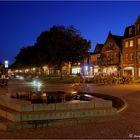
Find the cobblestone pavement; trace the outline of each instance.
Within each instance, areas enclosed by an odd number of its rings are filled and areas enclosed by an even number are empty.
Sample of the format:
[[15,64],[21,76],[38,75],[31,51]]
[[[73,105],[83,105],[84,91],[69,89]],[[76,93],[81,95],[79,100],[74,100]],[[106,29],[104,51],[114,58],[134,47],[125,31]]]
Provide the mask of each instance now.
[[[22,130],[11,132],[7,132],[0,130],[0,138],[13,139],[59,139],[100,139],[140,139],[140,84],[120,85],[100,85],[88,84],[83,86],[78,90],[88,90],[89,92],[93,92],[106,94],[111,95],[122,98],[126,102],[127,106],[124,110],[119,113],[118,114],[114,119],[108,119],[105,121],[96,122],[91,124],[83,124],[68,126],[62,126],[43,128],[34,129]],[[26,85],[26,87],[24,83],[11,82],[13,83],[9,83],[9,87],[7,88],[0,88],[0,94],[4,94],[8,92],[14,92],[18,90],[27,90],[31,89],[31,86]],[[44,89],[51,90],[51,89],[56,90],[62,90],[69,91],[74,89],[72,84],[67,85],[65,84],[60,84],[56,85],[45,85]]]

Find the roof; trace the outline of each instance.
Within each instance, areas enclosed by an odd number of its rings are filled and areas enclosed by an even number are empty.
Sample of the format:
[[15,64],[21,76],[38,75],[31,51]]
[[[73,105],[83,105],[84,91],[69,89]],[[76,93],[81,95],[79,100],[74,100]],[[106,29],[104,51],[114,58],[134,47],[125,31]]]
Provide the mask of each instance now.
[[123,36],[113,35],[112,36],[112,37],[116,43],[121,49],[122,47],[122,42]]
[[139,15],[136,20],[135,23],[136,24],[140,22],[140,15]]
[[97,54],[100,53],[104,45],[105,44],[99,44],[97,43],[94,51],[93,54]]
[[108,36],[104,44],[106,44],[107,43],[109,38],[113,38],[112,39],[117,45],[121,50],[122,48],[122,41],[124,37],[123,36],[113,35],[110,31],[108,35]]
[[89,52],[90,56],[91,55],[95,54],[93,52]]
[[134,25],[132,25],[127,27],[126,26],[124,34],[124,38],[127,38],[135,36],[135,29]]

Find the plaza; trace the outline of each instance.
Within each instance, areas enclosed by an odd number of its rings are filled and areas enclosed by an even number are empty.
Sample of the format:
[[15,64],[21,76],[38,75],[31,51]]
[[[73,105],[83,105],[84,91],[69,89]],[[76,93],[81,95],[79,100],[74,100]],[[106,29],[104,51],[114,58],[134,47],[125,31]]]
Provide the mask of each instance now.
[[[140,133],[140,111],[139,107],[140,103],[139,100],[140,96],[139,91],[140,93],[140,87],[139,83],[131,83],[133,84],[109,85],[102,85],[90,84],[86,84],[87,89],[80,89],[83,90],[87,90],[90,92],[102,94],[109,95],[121,98],[125,103],[125,106],[119,111],[118,112],[116,116],[112,118],[110,117],[104,118],[101,120],[96,122],[90,123],[78,124],[62,126],[56,126],[45,128],[30,129],[24,130],[20,130],[16,131],[8,132],[1,130],[0,131],[0,138],[13,138],[13,139],[17,138],[22,139],[20,138],[29,139],[38,139],[59,139],[95,139],[99,138],[101,139],[118,138],[122,139],[123,138],[127,139],[130,138],[139,138]],[[3,95],[9,92],[24,90],[28,90],[26,89],[30,87],[28,85],[23,82],[19,82],[13,81],[9,81],[9,85],[8,88],[3,87],[0,92],[2,96]],[[53,89],[54,90],[62,90],[67,91],[72,89],[73,85],[71,84],[46,84],[45,87],[49,90]]]

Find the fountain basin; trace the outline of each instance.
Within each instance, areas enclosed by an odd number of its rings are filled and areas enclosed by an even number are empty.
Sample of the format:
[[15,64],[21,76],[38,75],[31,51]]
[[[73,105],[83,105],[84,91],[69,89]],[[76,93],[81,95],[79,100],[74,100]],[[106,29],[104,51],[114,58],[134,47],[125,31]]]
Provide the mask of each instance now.
[[[18,129],[31,128],[37,128],[38,126],[43,127],[48,127],[50,123],[51,124],[57,124],[60,120],[64,120],[65,122],[68,118],[74,121],[78,119],[79,120],[85,118],[90,118],[94,119],[94,117],[98,117],[111,116],[116,114],[117,110],[116,109],[112,107],[112,101],[106,100],[99,98],[94,97],[90,94],[86,93],[77,93],[76,95],[72,94],[72,96],[71,94],[72,100],[68,100],[60,103],[33,103],[30,101],[13,98],[11,98],[5,95],[0,96],[0,116],[4,118],[4,121],[0,123],[0,128],[4,130],[10,130],[10,131]],[[87,98],[88,96],[88,100],[83,99],[85,94]],[[73,99],[74,96],[77,99]],[[89,100],[89,96],[90,98],[92,100]],[[64,95],[64,93],[60,95]],[[82,98],[81,100],[78,99]],[[78,96],[80,95],[81,97]],[[54,123],[51,122],[56,122]]]

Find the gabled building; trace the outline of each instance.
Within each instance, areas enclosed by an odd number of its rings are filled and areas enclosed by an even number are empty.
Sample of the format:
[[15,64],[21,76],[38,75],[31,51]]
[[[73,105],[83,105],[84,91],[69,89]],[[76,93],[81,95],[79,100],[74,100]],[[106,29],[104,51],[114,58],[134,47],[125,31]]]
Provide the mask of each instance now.
[[123,73],[126,74],[124,73],[129,73],[133,78],[137,80],[140,79],[140,16],[138,16],[138,17],[133,25],[129,26],[125,28],[123,43],[123,59],[122,63]]
[[117,73],[120,69],[121,63],[122,47],[122,42],[123,36],[112,35],[112,34],[113,33],[109,32],[108,36],[104,44],[97,44],[94,51],[93,55],[91,57],[91,64],[93,64],[94,70],[94,74],[98,73],[99,72],[108,74]]
[[109,32],[108,36],[101,51],[101,53],[100,57],[98,61],[99,64],[102,69],[102,72],[105,73],[110,74],[118,72],[119,68],[120,70],[121,63],[122,47],[122,42],[123,36],[112,35],[112,34],[113,33]]

